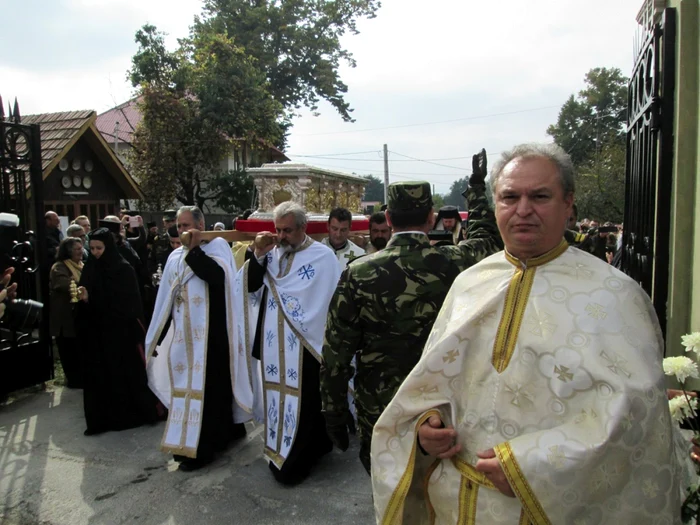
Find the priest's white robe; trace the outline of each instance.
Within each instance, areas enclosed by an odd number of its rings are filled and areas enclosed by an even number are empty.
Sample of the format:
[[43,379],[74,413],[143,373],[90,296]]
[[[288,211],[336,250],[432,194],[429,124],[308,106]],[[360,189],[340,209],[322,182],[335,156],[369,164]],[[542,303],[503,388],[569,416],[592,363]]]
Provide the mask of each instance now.
[[[258,317],[262,310],[263,320],[260,347],[261,359],[257,367],[254,358],[252,380],[255,396],[254,416],[265,424],[265,439],[264,456],[281,469],[295,441],[301,406],[303,349],[308,350],[312,356],[320,362],[328,308],[341,273],[335,255],[324,246],[308,237],[301,248],[293,253],[287,253],[278,246],[269,253],[263,288],[251,293],[247,290],[249,260],[238,273],[235,284],[236,340],[239,354],[252,355]],[[264,286],[267,290],[265,304],[261,304]]]
[[[181,246],[170,255],[165,267],[156,299],[153,317],[146,336],[147,375],[151,389],[169,410],[168,419],[161,446],[163,451],[190,457],[196,457],[202,422],[202,415],[204,407],[209,314],[208,285],[195,274],[185,261],[186,249]],[[229,338],[231,378],[234,401],[232,409],[235,422],[244,422],[252,418],[249,414],[252,410],[252,387],[249,380],[248,365],[244,355],[234,352],[234,321],[232,303],[233,282],[235,275],[235,264],[229,245],[222,239],[217,239],[201,246],[202,250],[224,270],[226,286],[227,330]],[[170,328],[158,347],[158,341],[169,318],[171,319]]]
[[[372,440],[372,477],[377,524],[438,524],[669,524],[679,523],[680,502],[676,461],[673,455],[671,424],[661,364],[663,344],[657,319],[648,297],[633,280],[597,258],[562,243],[557,249],[525,264],[501,251],[462,273],[452,286],[419,361],[377,423]],[[417,446],[417,427],[435,412],[456,429],[463,450],[451,460],[438,460],[422,455]],[[493,448],[517,498],[504,497],[475,467],[477,452]]]
[[350,261],[360,256],[365,254],[365,250],[361,248],[350,240],[348,240],[343,248],[337,250],[331,245],[328,236],[322,240],[321,243],[331,249],[337,258],[339,267],[342,272]]

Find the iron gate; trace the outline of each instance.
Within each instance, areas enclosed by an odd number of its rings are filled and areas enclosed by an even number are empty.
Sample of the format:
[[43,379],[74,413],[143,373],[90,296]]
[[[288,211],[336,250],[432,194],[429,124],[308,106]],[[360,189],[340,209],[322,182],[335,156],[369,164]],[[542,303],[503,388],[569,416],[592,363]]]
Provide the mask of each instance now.
[[[5,119],[2,101],[0,97],[0,211],[16,214],[20,220],[20,228],[11,232],[14,244],[10,253],[10,264],[16,268],[12,280],[18,283],[17,298],[32,299],[48,303],[48,280],[46,230],[44,216],[42,163],[40,130],[38,125],[22,125],[17,100]],[[4,319],[0,324],[0,395],[45,381],[53,378],[53,359],[48,316],[42,314],[42,320],[36,325],[19,330],[11,329]],[[8,229],[1,233],[7,238]]]
[[669,8],[664,10],[662,23],[650,23],[641,37],[635,53],[635,63],[629,86],[624,230],[622,262],[622,269],[639,283],[651,297],[665,336],[668,286],[670,214],[673,161],[673,131],[675,68],[676,11]]

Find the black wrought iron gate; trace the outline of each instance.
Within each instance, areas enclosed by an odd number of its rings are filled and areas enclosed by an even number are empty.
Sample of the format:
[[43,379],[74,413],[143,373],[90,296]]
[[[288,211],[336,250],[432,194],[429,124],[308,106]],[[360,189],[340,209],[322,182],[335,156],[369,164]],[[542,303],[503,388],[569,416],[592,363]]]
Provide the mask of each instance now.
[[635,64],[629,87],[626,174],[626,191],[622,264],[623,271],[638,281],[651,297],[665,335],[668,288],[670,213],[673,161],[673,130],[675,71],[676,10],[669,8],[664,11],[661,23],[650,23],[635,49]]
[[[30,299],[48,303],[48,281],[46,227],[44,217],[42,164],[40,130],[38,125],[22,125],[17,101],[5,119],[2,100],[0,97],[0,211],[17,215],[20,221],[20,228],[10,230],[0,226],[0,257],[4,257],[4,261],[15,267],[13,281],[18,283],[17,298]],[[53,359],[48,316],[43,314],[41,321],[19,329],[9,326],[7,316],[0,323],[0,395],[28,386],[43,382],[53,377]]]

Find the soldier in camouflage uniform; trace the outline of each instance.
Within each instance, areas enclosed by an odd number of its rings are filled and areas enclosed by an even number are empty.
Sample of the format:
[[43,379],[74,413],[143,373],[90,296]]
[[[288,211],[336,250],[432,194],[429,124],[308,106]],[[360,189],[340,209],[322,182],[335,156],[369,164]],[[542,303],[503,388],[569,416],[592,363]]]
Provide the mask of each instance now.
[[370,448],[373,426],[407,375],[418,361],[435,319],[454,280],[462,271],[488,256],[502,249],[502,242],[486,195],[485,176],[486,155],[474,155],[474,169],[467,194],[469,206],[469,221],[466,240],[457,245],[432,246],[427,235],[433,224],[433,204],[429,182],[405,182],[392,184],[388,189],[388,218],[394,228],[394,235],[385,249],[352,261],[343,273],[330,306],[325,335],[321,373],[321,393],[328,434],[339,449],[346,450],[348,446],[348,412],[347,385],[354,372],[351,361],[357,355],[357,373],[355,377],[355,402],[361,446],[360,458],[365,468],[370,472]]
[[176,225],[176,210],[166,210],[163,215],[163,229],[153,238],[153,247],[151,251],[151,256],[149,260],[149,274],[156,273],[159,263],[164,270],[169,254],[173,251],[168,233],[169,228]]

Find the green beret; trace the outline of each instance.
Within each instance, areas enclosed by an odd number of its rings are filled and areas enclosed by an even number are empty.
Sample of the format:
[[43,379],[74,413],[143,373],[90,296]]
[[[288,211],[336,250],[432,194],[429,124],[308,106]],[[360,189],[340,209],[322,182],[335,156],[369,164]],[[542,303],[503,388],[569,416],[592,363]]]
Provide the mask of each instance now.
[[410,182],[401,182],[390,184],[388,188],[388,210],[398,210],[407,211],[419,209],[427,209],[432,208],[433,204],[430,183],[423,181],[412,181]]

